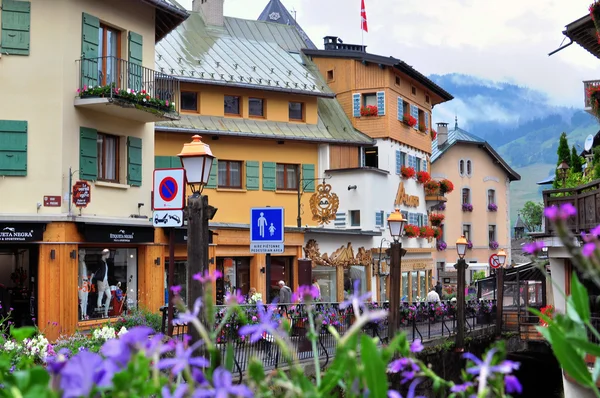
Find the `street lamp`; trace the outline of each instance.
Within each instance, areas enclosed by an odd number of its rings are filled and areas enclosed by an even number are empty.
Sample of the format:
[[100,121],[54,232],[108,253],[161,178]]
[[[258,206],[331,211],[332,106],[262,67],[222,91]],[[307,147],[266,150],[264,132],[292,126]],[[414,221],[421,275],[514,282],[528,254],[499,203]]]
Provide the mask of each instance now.
[[[187,219],[187,254],[188,258],[187,267],[187,284],[190,303],[194,303],[198,298],[203,297],[204,293],[203,285],[192,278],[194,274],[207,274],[209,267],[209,222],[218,210],[208,204],[208,197],[201,195],[203,189],[209,181],[211,169],[214,157],[208,144],[202,143],[200,135],[193,135],[192,142],[184,144],[182,151],[177,155],[181,160],[186,176],[186,180],[193,193],[188,199],[186,211]],[[192,344],[200,339],[195,327],[189,329]]]
[[459,259],[455,265],[457,272],[457,285],[458,283],[457,292],[457,324],[456,347],[457,351],[464,351],[464,331],[466,319],[465,318],[465,304],[466,270],[468,266],[464,259],[468,245],[468,241],[463,234],[456,242],[456,248]]
[[388,327],[388,339],[392,340],[399,326],[400,310],[401,282],[401,258],[407,252],[402,247],[401,237],[404,233],[404,228],[406,221],[399,209],[397,209],[387,218],[390,234],[393,239],[390,250],[390,293],[389,295],[390,311]]
[[567,161],[563,161],[558,167],[557,170],[560,177],[562,178],[563,182],[563,188],[565,188],[566,182],[567,172],[570,167],[569,166],[566,162]]
[[504,249],[500,249],[496,255],[498,259],[499,266],[496,272],[496,288],[497,292],[496,297],[496,335],[500,336],[502,328],[503,308],[504,296],[503,298],[504,288],[504,266],[506,262],[507,255]]

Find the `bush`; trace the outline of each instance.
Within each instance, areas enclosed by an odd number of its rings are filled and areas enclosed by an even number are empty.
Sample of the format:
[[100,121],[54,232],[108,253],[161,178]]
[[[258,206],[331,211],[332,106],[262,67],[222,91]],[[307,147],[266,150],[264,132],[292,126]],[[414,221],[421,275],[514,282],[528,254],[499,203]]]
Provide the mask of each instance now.
[[123,325],[126,329],[130,329],[137,326],[146,326],[151,328],[157,333],[161,332],[162,326],[162,315],[151,312],[145,309],[134,309],[128,314],[118,319],[118,320],[114,325],[115,329],[120,330]]

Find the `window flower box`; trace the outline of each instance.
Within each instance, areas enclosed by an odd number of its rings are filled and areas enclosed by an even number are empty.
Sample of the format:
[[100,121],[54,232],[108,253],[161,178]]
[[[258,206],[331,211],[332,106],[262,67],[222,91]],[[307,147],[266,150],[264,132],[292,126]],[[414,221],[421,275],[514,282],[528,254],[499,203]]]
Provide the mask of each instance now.
[[433,213],[431,215],[430,213],[429,219],[432,225],[435,226],[440,226],[443,222],[445,218],[445,217],[443,214]]
[[440,194],[442,194],[443,195],[447,193],[451,193],[454,189],[453,183],[449,180],[448,179],[444,179],[440,181]]
[[432,141],[436,139],[437,138],[437,134],[436,130],[432,129],[431,128],[430,133],[431,139]]
[[489,205],[488,203],[488,210],[492,212],[496,212],[498,210],[498,206],[494,203],[490,203]]
[[378,116],[378,107],[374,105],[368,105],[366,106],[361,108],[360,112],[361,116],[369,117],[370,116]]
[[430,181],[431,179],[430,175],[428,172],[424,171],[419,171],[417,174],[417,182],[424,184]]
[[430,180],[424,184],[424,187],[426,195],[438,195],[440,191],[440,184],[439,182],[434,180]]
[[404,115],[403,118],[403,123],[407,124],[408,126],[413,127],[417,124],[417,119],[410,115]]
[[406,224],[404,228],[405,236],[409,238],[415,238],[419,237],[420,233],[420,229],[418,226],[410,224]]
[[116,98],[145,107],[157,109],[164,112],[175,112],[175,103],[171,101],[152,97],[144,90],[137,91],[130,89],[127,90],[116,88],[114,84],[103,86],[85,86],[81,89],[78,89],[77,92],[80,98],[89,98],[93,97],[102,98]]
[[403,178],[407,179],[415,177],[416,173],[415,169],[412,167],[401,166],[401,174]]
[[434,236],[434,229],[428,226],[422,226],[424,227],[420,227],[420,231],[419,236],[421,238],[427,238],[425,239],[433,238]]
[[463,203],[462,206],[462,211],[465,212],[472,212],[473,210],[473,205],[469,203]]
[[498,249],[499,245],[497,241],[491,241],[489,244],[490,249],[494,250]]
[[439,242],[438,240],[436,247],[438,251],[442,251],[446,250],[447,246],[446,242],[440,240]]

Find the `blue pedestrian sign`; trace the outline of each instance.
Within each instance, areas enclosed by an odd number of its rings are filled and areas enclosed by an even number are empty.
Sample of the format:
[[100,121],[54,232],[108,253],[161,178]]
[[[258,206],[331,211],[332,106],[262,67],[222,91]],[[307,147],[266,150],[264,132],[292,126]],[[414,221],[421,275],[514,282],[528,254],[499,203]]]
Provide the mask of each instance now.
[[252,253],[283,253],[284,249],[284,208],[264,207],[262,208],[252,208],[250,215],[250,249]]

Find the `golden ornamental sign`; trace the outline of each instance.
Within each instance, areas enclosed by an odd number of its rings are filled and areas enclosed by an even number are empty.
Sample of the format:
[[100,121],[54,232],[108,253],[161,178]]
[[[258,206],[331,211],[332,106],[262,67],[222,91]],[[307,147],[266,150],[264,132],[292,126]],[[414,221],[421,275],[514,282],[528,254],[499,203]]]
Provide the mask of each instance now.
[[316,192],[310,197],[310,206],[313,216],[313,220],[318,222],[320,224],[328,224],[330,221],[335,220],[336,215],[339,205],[339,199],[337,195],[331,192],[332,186],[324,183],[316,186]]
[[406,194],[403,182],[401,181],[399,184],[397,193],[395,201],[395,205],[400,205],[402,204],[409,207],[419,207],[419,197]]

